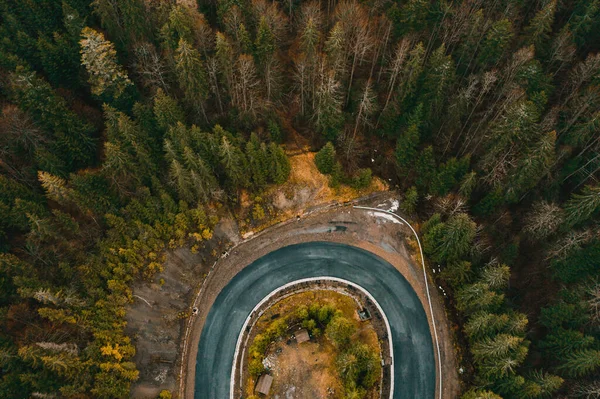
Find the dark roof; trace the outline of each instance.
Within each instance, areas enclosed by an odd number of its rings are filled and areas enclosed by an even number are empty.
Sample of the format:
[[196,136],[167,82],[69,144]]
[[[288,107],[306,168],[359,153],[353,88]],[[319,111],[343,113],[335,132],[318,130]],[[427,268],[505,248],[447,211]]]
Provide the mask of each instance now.
[[256,393],[260,393],[266,395],[268,395],[273,381],[273,377],[267,374],[262,374],[259,378],[256,385],[255,390]]
[[310,340],[310,337],[307,330],[306,329],[302,329],[295,333],[295,337],[297,341],[297,343],[302,343]]

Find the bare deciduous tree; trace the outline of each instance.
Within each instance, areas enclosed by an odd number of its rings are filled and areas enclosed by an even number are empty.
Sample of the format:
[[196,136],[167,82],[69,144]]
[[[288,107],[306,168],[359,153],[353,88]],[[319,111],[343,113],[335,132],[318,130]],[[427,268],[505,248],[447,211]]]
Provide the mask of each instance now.
[[540,240],[546,238],[555,232],[564,220],[564,215],[562,209],[556,203],[549,203],[545,201],[541,201],[533,204],[531,214],[526,218],[523,230],[526,234],[526,237],[531,240]]

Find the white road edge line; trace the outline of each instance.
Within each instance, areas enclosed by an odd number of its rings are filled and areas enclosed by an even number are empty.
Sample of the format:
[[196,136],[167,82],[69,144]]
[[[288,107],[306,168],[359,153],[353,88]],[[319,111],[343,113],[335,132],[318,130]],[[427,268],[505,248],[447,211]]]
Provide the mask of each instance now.
[[386,315],[380,305],[370,293],[366,289],[359,285],[344,279],[328,276],[323,276],[319,277],[314,277],[296,280],[281,286],[273,291],[262,299],[253,309],[247,318],[239,333],[233,360],[230,384],[230,399],[235,399],[234,393],[235,379],[235,373],[241,344],[244,332],[254,313],[265,303],[272,297],[281,291],[292,286],[306,282],[321,281],[334,281],[350,285],[364,293],[376,306],[379,311],[382,315],[386,326],[389,343],[390,355],[392,359],[391,370],[391,380],[390,399],[393,399],[394,389],[394,366],[393,345],[390,325]]
[[362,206],[353,206],[354,208],[374,211],[389,214],[394,216],[408,225],[408,226],[416,237],[419,247],[424,277],[425,281],[426,291],[432,322],[437,350],[439,383],[439,399],[442,399],[442,389],[443,385],[442,380],[442,375],[441,354],[435,319],[433,311],[429,288],[423,252],[419,237],[415,230],[410,223],[400,216],[390,211],[382,209]]

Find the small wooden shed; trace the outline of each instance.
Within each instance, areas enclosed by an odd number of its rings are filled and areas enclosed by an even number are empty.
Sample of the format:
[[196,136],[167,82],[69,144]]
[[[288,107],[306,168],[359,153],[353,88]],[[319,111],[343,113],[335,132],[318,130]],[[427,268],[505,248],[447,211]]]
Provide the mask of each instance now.
[[264,395],[268,395],[270,391],[273,380],[273,376],[266,374],[262,374],[259,378],[256,385],[255,389],[255,393],[263,394]]
[[308,332],[306,329],[302,329],[295,333],[295,337],[298,344],[309,341],[310,339],[310,337]]

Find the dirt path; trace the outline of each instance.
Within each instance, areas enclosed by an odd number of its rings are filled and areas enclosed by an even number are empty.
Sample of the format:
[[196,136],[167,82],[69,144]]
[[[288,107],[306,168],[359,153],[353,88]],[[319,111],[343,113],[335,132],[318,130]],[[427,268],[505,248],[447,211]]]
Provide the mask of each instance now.
[[[206,279],[197,301],[199,305],[198,314],[190,321],[189,334],[184,350],[184,359],[181,391],[186,399],[192,399],[194,395],[195,364],[201,332],[210,308],[218,294],[232,278],[248,264],[274,250],[293,244],[314,241],[329,241],[342,243],[361,248],[376,254],[390,263],[401,272],[414,289],[425,309],[431,328],[431,318],[425,292],[423,276],[420,269],[410,257],[406,247],[406,238],[411,236],[406,227],[393,221],[362,210],[358,210],[347,206],[339,208],[315,210],[298,221],[292,220],[270,228],[251,240],[242,243],[231,251],[229,256],[221,259]],[[441,360],[444,379],[443,397],[450,399],[457,397],[459,389],[457,370],[450,330],[440,296],[435,289],[432,293],[433,312],[438,323],[438,332],[442,346],[441,351]],[[361,205],[380,206],[385,209],[394,208],[393,200],[384,201],[381,196],[373,200],[361,202]]]

